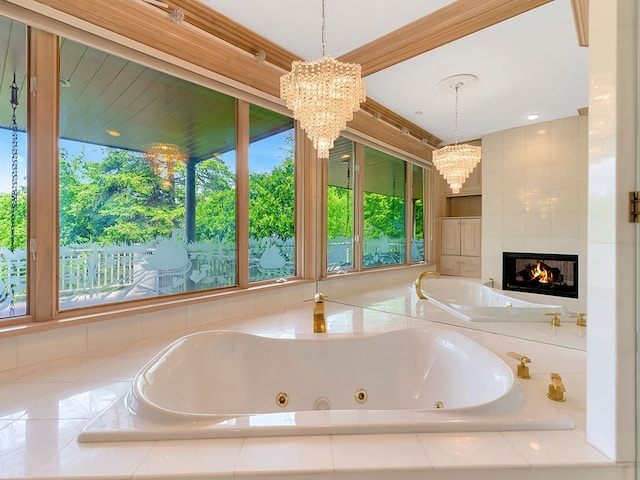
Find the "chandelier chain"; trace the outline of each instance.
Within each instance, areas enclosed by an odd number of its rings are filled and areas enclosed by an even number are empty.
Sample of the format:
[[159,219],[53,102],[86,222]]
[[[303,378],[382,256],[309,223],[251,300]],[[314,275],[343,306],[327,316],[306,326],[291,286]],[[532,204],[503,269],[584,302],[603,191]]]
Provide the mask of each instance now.
[[454,128],[454,138],[455,144],[458,144],[458,104],[459,98],[458,94],[461,83],[456,83],[454,87],[455,89],[455,107]]
[[326,57],[326,0],[322,0],[322,21],[321,26],[322,32],[321,31],[322,52],[322,57]]
[[11,177],[11,199],[10,222],[10,248],[11,252],[15,252],[15,237],[16,221],[17,199],[17,174],[18,152],[18,127],[16,117],[16,110],[18,106],[18,87],[16,82],[15,73],[14,74],[11,86],[11,95],[12,117],[11,123],[12,141],[12,154]]

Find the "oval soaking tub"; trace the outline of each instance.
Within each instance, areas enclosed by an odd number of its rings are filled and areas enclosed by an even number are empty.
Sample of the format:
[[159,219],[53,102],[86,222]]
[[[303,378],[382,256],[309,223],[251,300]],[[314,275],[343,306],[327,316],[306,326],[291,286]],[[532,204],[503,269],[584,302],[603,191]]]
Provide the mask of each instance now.
[[438,306],[464,320],[477,321],[551,321],[546,314],[556,312],[566,317],[568,313],[566,307],[559,305],[545,304],[522,300],[506,295],[501,291],[492,288],[477,281],[453,277],[452,278],[433,275],[422,279],[419,287],[414,284],[416,288],[420,288],[424,296]]
[[85,427],[79,437],[79,441],[150,439],[210,438],[214,437],[442,431],[573,428],[573,422],[542,403],[532,402],[515,379],[511,369],[491,352],[466,336],[450,330],[425,328],[400,330],[369,336],[334,337],[324,334],[306,338],[280,339],[227,331],[210,331],[189,335],[177,340],[153,358],[135,377],[130,390]]

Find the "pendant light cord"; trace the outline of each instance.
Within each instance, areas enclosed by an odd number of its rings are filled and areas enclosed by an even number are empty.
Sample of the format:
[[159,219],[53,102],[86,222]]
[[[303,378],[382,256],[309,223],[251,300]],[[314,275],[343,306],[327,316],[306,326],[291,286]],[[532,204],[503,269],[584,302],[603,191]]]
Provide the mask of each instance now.
[[326,41],[326,0],[322,0],[322,21],[321,26],[322,30],[321,34],[322,48],[322,57],[325,57],[326,53],[325,45]]
[[455,144],[458,144],[458,92],[461,85],[461,83],[456,83],[454,87],[455,89],[455,107],[454,128],[454,136]]

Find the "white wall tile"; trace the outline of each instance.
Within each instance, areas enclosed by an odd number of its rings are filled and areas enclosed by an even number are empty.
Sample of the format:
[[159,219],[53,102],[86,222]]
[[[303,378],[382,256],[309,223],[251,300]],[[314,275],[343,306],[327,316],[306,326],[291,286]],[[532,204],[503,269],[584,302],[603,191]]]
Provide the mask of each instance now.
[[0,339],[0,371],[5,370],[12,369],[17,367],[17,361],[18,357],[17,352],[17,337],[7,337]]
[[213,323],[224,319],[223,299],[218,299],[218,300],[207,302],[188,305],[186,308],[187,326],[192,327]]
[[78,325],[70,327],[61,328],[17,337],[17,367],[46,361],[85,352],[87,349],[87,325]]
[[142,314],[142,332],[143,338],[147,338],[156,335],[187,329],[186,307],[176,307]]
[[554,142],[568,139],[574,141],[579,135],[579,116],[551,121],[551,131],[550,140]]
[[92,323],[87,325],[87,347],[89,351],[105,348],[138,340],[142,338],[142,315],[133,315],[122,318]]

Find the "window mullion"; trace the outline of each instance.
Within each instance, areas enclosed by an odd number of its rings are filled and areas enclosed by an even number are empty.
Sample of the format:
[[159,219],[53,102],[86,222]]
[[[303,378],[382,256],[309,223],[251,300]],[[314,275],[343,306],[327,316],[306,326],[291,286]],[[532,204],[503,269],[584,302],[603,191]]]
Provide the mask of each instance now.
[[30,253],[28,257],[29,287],[28,294],[29,312],[36,321],[44,321],[53,319],[58,311],[58,217],[58,136],[59,128],[58,113],[59,83],[58,76],[59,54],[59,41],[57,36],[34,28],[29,28],[28,39],[29,64],[28,127],[29,134],[28,138],[30,167],[28,171],[28,204],[29,220],[28,233]]

